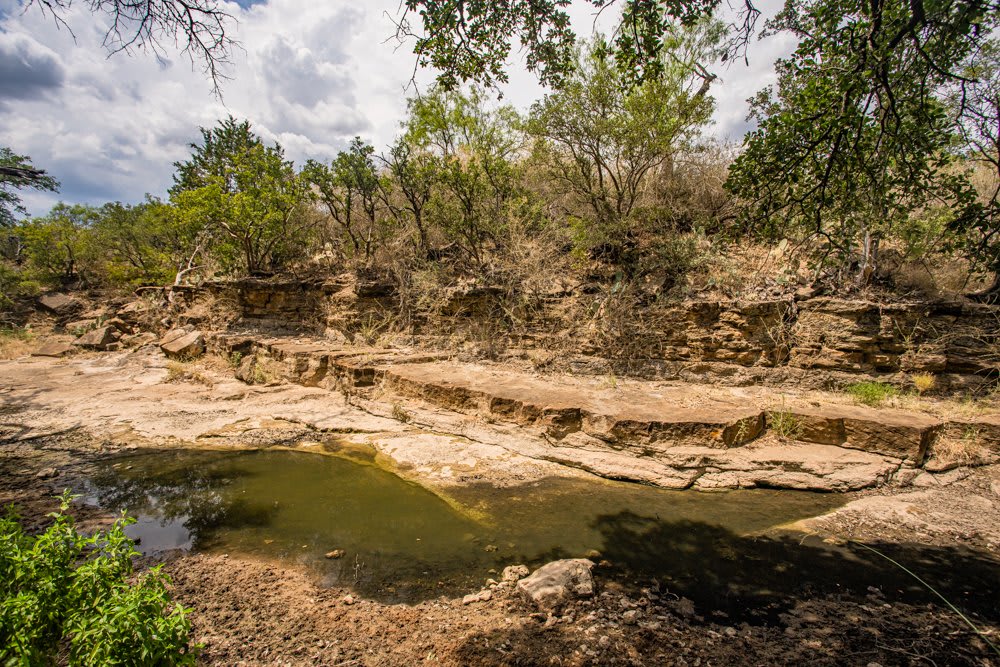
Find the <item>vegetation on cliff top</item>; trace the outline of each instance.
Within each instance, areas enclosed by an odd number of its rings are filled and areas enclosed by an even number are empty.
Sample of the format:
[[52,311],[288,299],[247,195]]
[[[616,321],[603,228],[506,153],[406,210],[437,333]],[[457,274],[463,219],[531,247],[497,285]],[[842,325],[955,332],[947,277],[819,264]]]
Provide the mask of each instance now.
[[[990,1],[860,3],[855,0],[792,0],[765,30],[795,35],[799,48],[777,64],[779,83],[754,97],[751,114],[757,125],[739,149],[712,142],[703,135],[713,107],[711,67],[741,51],[755,32],[753,4],[746,4],[743,24],[727,27],[714,18],[718,2],[628,2],[622,5],[622,28],[581,45],[567,27],[563,2],[454,7],[452,3],[406,2],[406,17],[419,15],[423,28],[415,43],[420,60],[444,68],[439,85],[412,100],[399,137],[382,152],[358,137],[328,164],[311,160],[300,169],[285,158],[281,145],[267,145],[246,121],[229,118],[203,131],[188,160],[180,162],[168,199],[97,207],[60,204],[44,217],[8,222],[0,251],[0,300],[7,302],[54,285],[133,286],[207,278],[356,268],[420,299],[429,284],[476,283],[501,287],[511,294],[535,295],[586,282],[646,302],[709,290],[731,296],[762,285],[773,292],[819,281],[835,287],[966,291],[978,282],[985,286],[1000,267],[1000,162],[997,29],[1000,13]],[[503,79],[502,64],[514,37],[528,45],[529,65],[556,87],[525,114],[493,103],[481,87]],[[16,211],[16,187],[56,185],[50,181],[14,182],[4,175],[5,211]]]

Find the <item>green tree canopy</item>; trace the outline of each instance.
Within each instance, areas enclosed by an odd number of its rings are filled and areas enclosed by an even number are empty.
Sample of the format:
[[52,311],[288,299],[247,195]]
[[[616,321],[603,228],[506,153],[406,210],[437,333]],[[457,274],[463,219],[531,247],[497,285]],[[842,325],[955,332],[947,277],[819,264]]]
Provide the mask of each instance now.
[[26,211],[22,204],[18,191],[28,188],[46,191],[56,191],[60,185],[57,181],[32,165],[29,157],[15,154],[9,147],[0,147],[0,228],[12,226],[15,222],[15,214],[26,215]]
[[[567,9],[573,0],[515,0],[508,2],[457,2],[453,0],[405,0],[397,26],[397,36],[401,41],[414,40],[414,51],[421,66],[431,66],[439,70],[438,83],[451,91],[464,81],[489,86],[508,81],[506,70],[514,44],[519,42],[526,56],[527,67],[538,74],[541,82],[559,87],[573,71],[576,61],[577,37],[571,27]],[[591,7],[595,13],[620,7],[620,19],[608,48],[627,77],[634,82],[658,78],[664,73],[664,52],[668,50],[677,26],[689,27],[716,14],[721,4],[720,0],[584,0],[577,4]],[[742,54],[754,31],[759,13],[752,0],[744,0],[731,27],[726,57]]]
[[633,87],[627,86],[620,71],[608,58],[606,44],[600,36],[580,54],[574,71],[561,88],[533,106],[528,131],[541,142],[539,150],[557,187],[574,195],[588,207],[603,238],[624,233],[622,226],[638,202],[651,174],[662,167],[669,169],[669,162],[676,152],[688,147],[709,119],[714,105],[708,90],[714,78],[698,69],[697,62],[717,47],[721,34],[721,25],[704,22],[688,29],[678,29],[669,52],[665,55],[664,76]]
[[248,121],[239,122],[230,116],[213,129],[202,129],[202,143],[193,145],[190,159],[176,164],[175,186],[171,190],[171,199],[185,228],[205,227],[214,237],[212,250],[225,269],[245,272],[253,275],[276,270],[290,255],[293,247],[308,232],[311,225],[301,214],[300,207],[307,195],[307,188],[290,161],[285,161],[281,145],[267,146],[251,129]]
[[941,97],[946,87],[959,79],[962,65],[981,49],[982,33],[998,23],[986,3],[945,1],[930,3],[890,0],[874,4],[853,0],[790,0],[770,28],[793,32],[801,42],[793,55],[776,63],[779,79],[776,89],[765,90],[752,100],[752,115],[759,127],[746,138],[745,150],[732,167],[729,188],[746,201],[746,215],[752,227],[781,234],[797,227],[826,240],[826,251],[857,263],[862,282],[872,275],[879,241],[917,212],[937,207],[946,209],[954,224],[966,228],[980,212],[973,206],[975,195],[955,161],[955,123]]
[[437,195],[429,202],[449,239],[458,245],[475,262],[482,263],[487,244],[497,242],[508,212],[507,208],[520,190],[517,159],[521,156],[525,141],[520,129],[522,122],[516,110],[509,106],[490,108],[482,91],[474,87],[467,92],[449,90],[438,85],[426,94],[411,100],[403,141],[423,154],[434,156],[432,164],[436,166]]
[[303,171],[303,178],[316,189],[318,199],[348,237],[355,253],[363,252],[366,259],[370,258],[378,220],[377,211],[380,199],[381,182],[374,158],[375,148],[356,136],[345,151],[340,151],[329,166],[310,159]]

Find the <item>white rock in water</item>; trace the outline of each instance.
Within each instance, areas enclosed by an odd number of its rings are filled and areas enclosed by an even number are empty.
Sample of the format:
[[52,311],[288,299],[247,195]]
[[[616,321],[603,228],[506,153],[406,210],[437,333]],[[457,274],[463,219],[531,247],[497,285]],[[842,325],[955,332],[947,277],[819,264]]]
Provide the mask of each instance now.
[[591,596],[594,592],[594,582],[591,573],[594,563],[586,559],[566,559],[548,563],[517,583],[517,590],[527,599],[533,602],[541,609],[551,609],[573,598]]

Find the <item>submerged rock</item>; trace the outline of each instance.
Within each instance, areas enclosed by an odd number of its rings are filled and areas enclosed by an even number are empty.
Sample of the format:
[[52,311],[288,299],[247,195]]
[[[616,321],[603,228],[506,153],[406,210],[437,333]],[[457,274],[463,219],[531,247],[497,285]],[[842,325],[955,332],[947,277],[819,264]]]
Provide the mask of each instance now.
[[342,549],[335,549],[325,554],[325,558],[330,559],[339,559],[343,558],[346,552]]
[[534,603],[541,609],[552,609],[573,598],[580,597],[588,597],[594,595],[594,581],[591,573],[594,563],[587,559],[566,559],[548,563],[517,583],[517,590],[528,600]]

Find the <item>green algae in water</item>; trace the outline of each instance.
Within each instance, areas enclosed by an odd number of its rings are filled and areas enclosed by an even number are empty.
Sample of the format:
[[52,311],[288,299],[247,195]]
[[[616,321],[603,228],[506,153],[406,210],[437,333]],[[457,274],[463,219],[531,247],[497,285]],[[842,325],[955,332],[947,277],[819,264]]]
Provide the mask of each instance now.
[[[831,547],[814,538],[803,545],[803,536],[774,529],[793,521],[826,512],[842,503],[839,495],[767,490],[749,490],[712,493],[669,491],[632,484],[557,477],[507,489],[484,485],[450,490],[448,500],[378,467],[336,457],[282,450],[230,451],[182,451],[139,453],[100,464],[88,480],[86,496],[108,509],[126,510],[140,521],[130,529],[146,553],[176,548],[256,557],[306,569],[328,585],[345,585],[376,599],[409,601],[473,591],[509,564],[538,565],[557,558],[589,556],[610,562],[601,579],[653,583],[671,594],[689,597],[702,609],[714,609],[734,620],[750,613],[774,618],[799,595],[892,587],[898,594],[923,599],[927,592],[870,553],[848,547]],[[989,610],[996,608],[997,563],[957,551],[881,544],[882,550],[916,567],[957,599],[981,597]],[[324,558],[332,550],[344,550],[342,559]]]
[[[830,495],[761,491],[710,494],[673,492],[635,485],[555,478],[506,490],[487,486],[456,490],[450,503],[426,489],[379,468],[336,457],[276,450],[226,452],[182,450],[137,454],[105,463],[91,476],[87,494],[103,507],[126,510],[140,521],[130,529],[146,553],[177,548],[218,553],[246,554],[303,566],[317,572],[325,583],[353,585],[367,592],[409,598],[440,589],[444,592],[482,582],[489,572],[514,563],[536,564],[556,557],[579,557],[593,550],[628,565],[619,548],[621,517],[667,523],[698,520],[737,533],[756,532],[829,509],[837,501]],[[326,560],[325,553],[343,549],[343,558]]]

